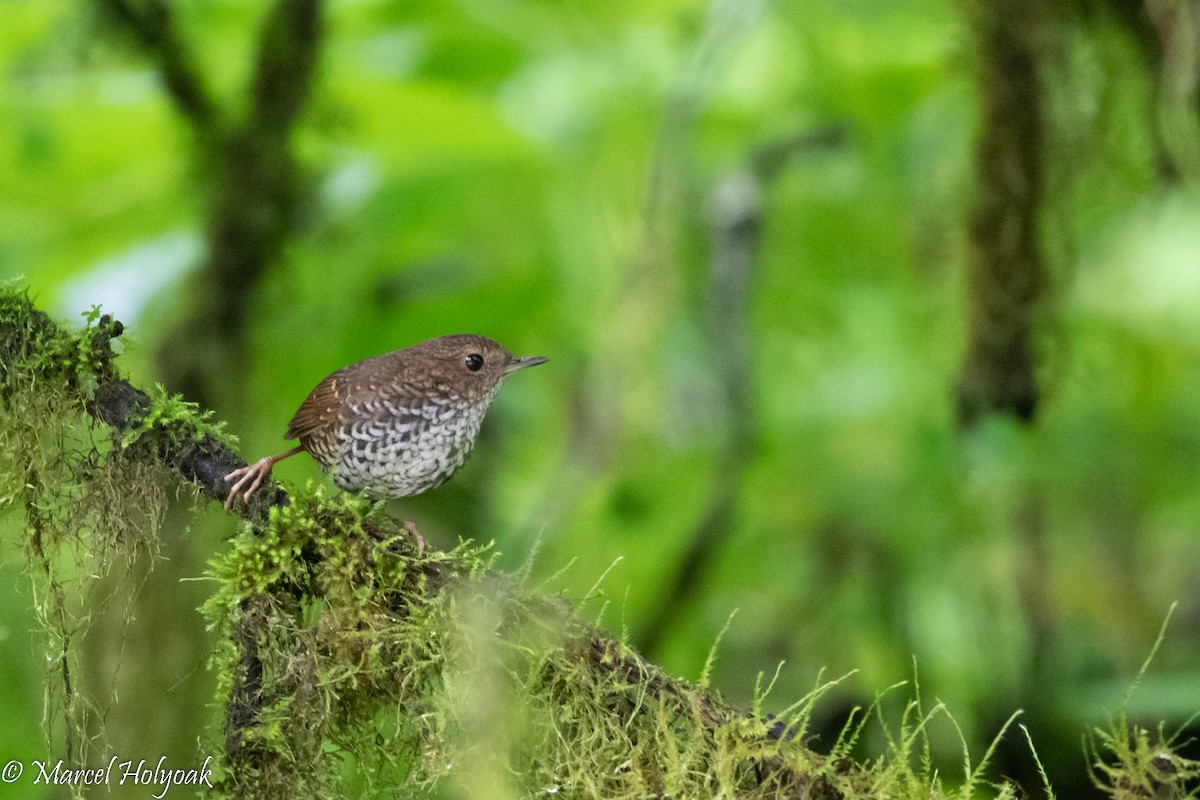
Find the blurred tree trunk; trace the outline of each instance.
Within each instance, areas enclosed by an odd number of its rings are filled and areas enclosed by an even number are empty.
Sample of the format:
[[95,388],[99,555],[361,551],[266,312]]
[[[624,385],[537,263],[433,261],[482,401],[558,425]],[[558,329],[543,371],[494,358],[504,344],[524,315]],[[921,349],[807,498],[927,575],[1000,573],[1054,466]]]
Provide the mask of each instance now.
[[159,370],[166,383],[202,404],[237,403],[239,382],[227,379],[230,372],[244,372],[246,327],[255,290],[265,269],[277,260],[293,227],[303,192],[302,171],[291,148],[291,136],[307,102],[315,75],[320,39],[320,0],[279,0],[262,22],[255,72],[243,119],[202,135],[208,147],[202,166],[207,180],[206,261],[194,278],[197,303],[159,349]]
[[195,132],[201,192],[204,198],[206,259],[191,281],[189,314],[167,337],[158,354],[159,371],[164,382],[194,401],[220,407],[238,401],[238,383],[227,378],[245,367],[245,331],[254,291],[265,269],[277,259],[292,229],[303,193],[302,171],[290,144],[312,90],[321,42],[321,0],[278,0],[267,12],[261,24],[252,76],[243,111],[226,110],[214,99],[166,0],[95,0],[109,20],[131,37],[155,66],[176,109]]
[[979,50],[979,86],[981,102],[981,128],[976,148],[977,197],[969,219],[970,250],[968,344],[958,389],[959,424],[968,429],[987,413],[1005,413],[1027,422],[1034,420],[1039,400],[1034,341],[1035,325],[1046,289],[1046,270],[1039,240],[1039,219],[1043,188],[1043,99],[1038,52],[1039,20],[1043,13],[1038,0],[994,0],[974,4],[974,22]]
[[[156,354],[161,383],[202,405],[233,410],[240,405],[243,383],[230,377],[248,372],[245,343],[255,290],[265,270],[277,260],[291,231],[304,193],[303,171],[292,149],[292,136],[312,90],[321,42],[321,0],[278,0],[264,13],[245,98],[217,99],[194,56],[194,48],[168,0],[94,0],[112,32],[130,41],[154,68],[174,108],[193,133],[193,153],[205,241],[204,260],[190,278],[182,320],[166,336]],[[221,534],[204,535],[213,527],[197,524],[190,509],[171,507],[162,526],[165,531],[192,531],[192,535],[172,536],[163,562],[134,564],[133,577],[119,578],[140,587],[131,609],[115,608],[98,619],[84,645],[87,677],[98,697],[110,692],[123,700],[105,709],[108,730],[121,739],[112,741],[118,752],[161,753],[176,759],[190,759],[204,724],[204,706],[212,700],[213,680],[204,668],[213,646],[199,614],[177,615],[181,593],[186,607],[198,608],[206,590],[189,580],[202,573],[216,535],[227,535],[231,525],[224,523]],[[140,682],[145,675],[156,676],[154,686]],[[140,667],[120,669],[122,661]]]
[[[1027,426],[1034,424],[1040,403],[1037,356],[1037,326],[1047,291],[1047,271],[1039,235],[1045,182],[1044,141],[1045,102],[1040,61],[1040,38],[1045,14],[1040,0],[981,0],[970,5],[977,51],[980,126],[975,153],[976,198],[969,219],[969,252],[967,345],[957,391],[959,428],[968,436],[986,416],[1007,415]],[[1031,639],[1031,660],[1017,698],[992,698],[1002,706],[1015,701],[1029,710],[1030,725],[1037,725],[1039,700],[1035,686],[1053,616],[1043,509],[1039,489],[1030,483],[1014,497],[1013,536],[1018,555],[1015,578]],[[1034,796],[1042,792],[1040,781],[1024,767],[1024,760],[1004,747],[998,757]]]
[[1144,69],[1158,87],[1158,100],[1154,116],[1146,122],[1154,131],[1158,176],[1164,183],[1173,184],[1200,176],[1200,65],[1197,51],[1200,38],[1200,2],[1196,0],[1077,0],[1082,17],[1091,22],[1111,20],[1125,30],[1136,47]]
[[1200,104],[1198,55],[1200,34],[1200,3],[1195,0],[1145,0],[1145,15],[1148,23],[1142,27],[1152,27],[1155,35],[1153,39],[1144,35],[1138,37],[1148,62],[1157,67],[1155,71],[1159,92],[1158,112],[1159,116],[1160,176],[1171,181],[1200,178]]

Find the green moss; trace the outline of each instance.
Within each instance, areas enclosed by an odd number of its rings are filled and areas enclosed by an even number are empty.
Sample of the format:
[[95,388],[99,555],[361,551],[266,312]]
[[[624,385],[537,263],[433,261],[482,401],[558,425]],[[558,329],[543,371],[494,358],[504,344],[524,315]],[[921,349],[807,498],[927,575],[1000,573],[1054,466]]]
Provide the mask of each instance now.
[[[811,797],[939,796],[938,777],[910,758],[922,742],[927,717],[906,714],[889,757],[864,771],[841,756],[822,758],[804,747],[803,732],[818,698],[836,684],[823,684],[782,719],[798,735],[789,741],[770,737],[770,720],[726,706],[708,690],[667,677],[620,643],[587,626],[562,602],[532,596],[519,579],[492,573],[489,549],[466,544],[449,553],[419,553],[405,528],[367,500],[342,494],[327,498],[312,489],[293,495],[293,505],[273,510],[266,530],[245,530],[209,568],[217,589],[203,610],[210,624],[226,636],[212,666],[223,679],[218,701],[228,701],[246,654],[243,637],[250,635],[262,664],[261,710],[246,735],[247,749],[230,754],[222,790],[234,796],[253,788],[259,796],[369,795],[382,787],[406,786],[417,797],[453,786],[468,796],[644,798],[665,796],[772,798],[808,791]],[[865,720],[839,743],[848,753]]]
[[24,518],[24,540],[34,605],[44,630],[44,646],[48,666],[46,708],[48,745],[78,764],[87,759],[89,743],[103,740],[102,721],[94,703],[79,690],[77,642],[84,637],[96,610],[89,603],[94,586],[114,569],[157,554],[157,527],[167,505],[156,464],[123,450],[105,427],[84,413],[99,384],[115,377],[113,340],[121,326],[94,308],[85,315],[85,326],[74,330],[54,324],[14,283],[0,287],[0,512],[20,512]]
[[0,390],[6,393],[23,384],[44,383],[50,388],[66,389],[81,401],[92,399],[99,381],[115,376],[113,339],[121,334],[121,326],[94,306],[82,315],[85,321],[84,327],[76,331],[66,331],[52,322],[46,314],[35,308],[27,293],[10,281],[0,287],[0,362]]
[[[268,526],[260,532],[247,528],[209,568],[218,588],[202,609],[211,626],[225,634],[226,644],[212,662],[223,683],[218,690],[221,703],[228,701],[243,650],[238,639],[252,636],[262,663],[261,714],[244,734],[253,744],[253,758],[231,767],[224,787],[231,792],[273,781],[280,796],[296,790],[307,793],[345,781],[408,779],[418,772],[418,754],[428,750],[428,732],[443,727],[433,700],[441,680],[445,635],[454,607],[452,595],[428,590],[429,580],[468,579],[488,568],[487,550],[470,544],[435,557],[417,552],[413,537],[378,504],[343,493],[330,498],[310,488],[288,506],[272,509]],[[265,775],[261,765],[273,765]]]
[[212,410],[200,409],[196,403],[184,400],[181,395],[169,393],[160,385],[156,384],[155,389],[150,395],[150,402],[137,423],[124,431],[120,440],[121,446],[127,448],[133,445],[148,434],[153,434],[155,438],[164,437],[174,445],[199,443],[209,436],[232,443],[237,439],[224,431],[225,425],[224,421],[215,421]]
[[[494,574],[488,549],[465,545],[450,553],[418,553],[408,532],[377,505],[345,494],[328,498],[310,488],[273,513],[266,531],[245,530],[210,568],[218,587],[204,612],[229,641],[213,664],[221,676],[235,676],[244,654],[237,637],[249,627],[263,662],[262,710],[249,735],[254,747],[225,765],[225,792],[261,796],[374,796],[403,787],[408,796],[436,796],[618,798],[867,798],[1018,797],[1017,787],[989,778],[989,764],[998,740],[978,758],[963,750],[963,772],[949,786],[931,763],[929,726],[957,725],[943,705],[923,709],[917,688],[894,725],[877,704],[854,716],[827,757],[807,749],[808,718],[836,681],[821,684],[779,718],[795,735],[787,741],[770,736],[772,721],[757,713],[772,684],[759,690],[750,713],[731,708],[709,689],[673,679],[581,620],[565,602],[538,597],[519,578]],[[1103,764],[1121,764],[1121,787],[1152,779],[1167,763],[1177,770],[1176,798],[1195,771],[1167,750],[1170,743],[1124,742],[1110,736]],[[867,730],[886,741],[885,754],[864,765],[850,757]],[[1134,797],[1111,780],[1112,796]],[[226,701],[234,684],[225,682],[219,698]]]
[[[794,736],[776,739],[761,709],[773,683],[760,684],[750,711],[729,706],[706,684],[716,646],[696,686],[666,675],[622,643],[584,622],[564,599],[541,597],[518,576],[497,574],[490,547],[465,543],[448,553],[422,551],[410,531],[375,502],[340,493],[329,497],[309,486],[258,526],[246,525],[207,569],[214,590],[201,611],[222,640],[209,665],[220,682],[215,707],[223,712],[208,749],[220,759],[214,772],[222,794],[253,797],[432,796],[614,798],[942,798],[951,794],[930,762],[928,729],[935,720],[953,720],[941,705],[925,711],[917,686],[894,727],[876,705],[852,717],[827,757],[807,748],[808,717],[835,682],[823,683],[778,718]],[[76,688],[77,644],[90,621],[89,588],[114,566],[156,554],[158,521],[165,507],[163,453],[225,436],[212,417],[160,388],[149,397],[136,422],[118,434],[85,415],[98,383],[116,376],[111,343],[120,326],[92,310],[78,332],[56,326],[11,286],[0,294],[0,510],[22,511],[35,602],[46,633],[48,749],[85,764],[89,747],[104,740],[95,705]],[[1097,782],[1112,798],[1181,797],[1200,774],[1200,765],[1176,756],[1174,740],[1129,724],[1123,716],[1092,745]],[[955,796],[1015,797],[1015,788],[986,778],[991,749],[975,760],[964,749],[964,765]],[[851,758],[868,727],[887,742],[884,754],[865,765]]]
[[1106,729],[1096,729],[1092,753],[1093,777],[1095,785],[1115,800],[1135,800],[1139,798],[1188,798],[1196,796],[1196,790],[1189,791],[1189,785],[1195,785],[1200,778],[1200,762],[1182,757],[1175,752],[1180,744],[1176,737],[1166,735],[1161,725],[1154,733],[1143,727],[1133,724],[1123,715]]
[[[1149,656],[1143,664],[1135,681],[1129,688],[1120,714],[1105,728],[1096,728],[1088,745],[1094,784],[1115,800],[1137,800],[1141,798],[1188,798],[1196,796],[1200,788],[1194,788],[1200,781],[1200,762],[1182,757],[1176,752],[1181,746],[1177,736],[1168,736],[1161,724],[1155,733],[1130,721],[1128,711],[1131,698],[1149,669],[1150,664],[1165,638],[1167,626],[1178,604],[1172,604]],[[1199,711],[1180,728],[1185,728],[1200,715]]]

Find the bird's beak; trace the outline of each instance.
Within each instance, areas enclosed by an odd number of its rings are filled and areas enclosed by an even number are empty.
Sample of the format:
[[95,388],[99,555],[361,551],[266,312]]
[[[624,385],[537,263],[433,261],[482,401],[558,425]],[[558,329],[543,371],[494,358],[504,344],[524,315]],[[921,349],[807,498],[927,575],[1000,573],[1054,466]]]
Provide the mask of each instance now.
[[548,358],[539,356],[537,357],[511,357],[505,366],[504,370],[505,374],[511,373],[523,368],[535,366],[548,362]]

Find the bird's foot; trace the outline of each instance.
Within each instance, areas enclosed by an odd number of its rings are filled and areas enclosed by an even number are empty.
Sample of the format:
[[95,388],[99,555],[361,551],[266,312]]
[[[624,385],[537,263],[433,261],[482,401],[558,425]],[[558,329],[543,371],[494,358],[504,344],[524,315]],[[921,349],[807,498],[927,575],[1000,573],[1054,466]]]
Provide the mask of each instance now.
[[425,548],[425,543],[423,538],[418,531],[414,523],[410,521],[406,521],[403,526],[406,532],[415,539],[418,550],[418,557],[422,556]]
[[[265,478],[270,475],[274,461],[272,457],[265,457],[254,463],[245,467],[237,469],[225,475],[223,479],[227,482],[236,481],[230,489],[224,504],[226,510],[231,509],[235,498],[241,493],[243,503],[248,504],[250,497],[257,489]],[[244,488],[248,484],[248,488]]]

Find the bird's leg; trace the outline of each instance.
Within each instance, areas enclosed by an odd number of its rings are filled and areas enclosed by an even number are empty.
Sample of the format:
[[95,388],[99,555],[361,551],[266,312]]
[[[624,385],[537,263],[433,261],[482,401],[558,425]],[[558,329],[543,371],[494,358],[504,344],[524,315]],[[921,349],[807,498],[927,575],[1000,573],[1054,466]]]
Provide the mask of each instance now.
[[[303,451],[303,446],[297,446],[285,452],[274,456],[263,458],[253,464],[235,470],[225,475],[223,479],[227,482],[237,479],[235,483],[231,486],[224,505],[227,510],[231,508],[234,500],[241,491],[243,503],[248,503],[251,496],[264,480],[271,472],[274,463]],[[248,482],[249,487],[242,491]]]
[[414,523],[410,521],[406,521],[403,527],[416,541],[418,549],[418,558],[422,555],[425,548],[425,543],[423,538],[418,531]]

